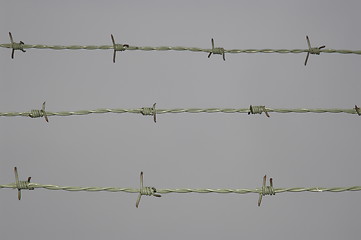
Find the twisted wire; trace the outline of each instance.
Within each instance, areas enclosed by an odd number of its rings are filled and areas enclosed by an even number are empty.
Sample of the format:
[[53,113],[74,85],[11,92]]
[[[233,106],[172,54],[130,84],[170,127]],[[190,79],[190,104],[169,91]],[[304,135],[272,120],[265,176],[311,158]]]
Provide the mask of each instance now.
[[[40,188],[50,190],[76,191],[99,192],[103,191],[108,192],[116,192],[137,193],[141,192],[139,189],[131,188],[107,187],[87,187],[65,186],[49,185],[34,183],[27,183],[28,187],[33,189]],[[207,188],[203,189],[181,188],[175,189],[157,189],[156,192],[160,194],[175,193],[216,193],[223,194],[232,193],[239,194],[258,193],[262,193],[262,188],[250,189],[211,189]],[[303,187],[283,188],[274,188],[273,191],[274,193],[295,192],[332,192],[339,193],[337,192],[357,191],[361,191],[361,186],[354,186],[350,187],[333,187],[329,188],[323,187],[311,187],[307,188]],[[5,188],[18,189],[16,183],[0,185],[0,189]],[[143,192],[142,194],[148,195],[148,191],[142,190]],[[153,190],[149,190],[149,193],[153,192]]]
[[[250,108],[192,108],[184,109],[186,108],[166,109],[140,108],[134,109],[114,109],[104,108],[102,109],[88,110],[72,111],[50,112],[47,111],[45,112],[47,116],[61,116],[84,115],[94,114],[117,113],[133,113],[145,115],[156,113],[156,114],[179,113],[248,113],[250,112]],[[308,109],[302,108],[282,109],[264,108],[263,111],[265,110],[269,113],[275,112],[273,113],[335,113],[358,114],[356,108],[344,109],[335,108],[327,109]],[[45,114],[36,109],[36,113],[33,109],[31,112],[0,112],[0,117],[8,117],[23,116],[27,117],[32,116],[43,116],[40,114]]]
[[[110,50],[108,49],[114,50],[114,45],[70,45],[66,46],[58,45],[24,44],[21,45],[22,49],[41,49],[64,50]],[[201,52],[211,53],[214,49],[209,49],[194,47],[170,46],[161,46],[157,47],[145,46],[130,46],[123,49],[126,50],[152,51],[180,51]],[[224,49],[224,53],[240,54],[241,53],[277,53],[281,54],[294,53],[292,54],[306,53],[310,51],[310,49],[230,49],[228,50]],[[333,49],[319,49],[318,51],[321,53],[329,53],[350,54],[354,54],[361,55],[361,50],[347,50],[339,49],[341,50]],[[13,44],[0,44],[0,47],[5,48],[13,48]]]

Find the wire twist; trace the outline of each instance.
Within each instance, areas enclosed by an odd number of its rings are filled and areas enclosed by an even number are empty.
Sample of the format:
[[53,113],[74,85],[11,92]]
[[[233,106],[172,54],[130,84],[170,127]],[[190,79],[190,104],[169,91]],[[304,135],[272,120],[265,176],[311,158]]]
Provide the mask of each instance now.
[[27,52],[24,49],[24,42],[20,41],[19,43],[14,42],[11,32],[9,32],[9,35],[11,43],[12,52],[11,56],[12,60],[14,58],[14,54],[15,50],[19,50],[23,52]]
[[212,45],[212,48],[210,52],[209,53],[208,57],[209,59],[211,55],[214,54],[218,54],[223,56],[223,60],[225,61],[225,52],[224,48],[215,48],[214,45],[214,40],[212,37],[211,41]]
[[270,186],[266,186],[266,174],[263,179],[263,183],[260,193],[259,191],[259,195],[258,206],[260,206],[262,201],[262,197],[268,195],[275,195],[275,191],[273,187],[273,180],[274,179],[270,178]]
[[21,190],[25,189],[30,190],[34,190],[34,187],[30,187],[29,184],[30,184],[31,176],[30,178],[29,176],[27,181],[20,181],[19,178],[17,168],[18,167],[14,167],[15,179],[15,186],[18,190],[18,200],[21,200]]
[[144,187],[143,184],[143,172],[141,172],[140,175],[140,185],[139,194],[137,199],[136,206],[138,209],[141,198],[142,195],[158,197],[161,197],[161,195],[155,193],[157,192],[156,188],[152,187]]
[[111,33],[111,37],[113,45],[114,50],[113,53],[113,63],[115,63],[116,53],[118,51],[125,51],[128,47],[129,49],[129,45],[127,44],[116,44],[115,40],[112,34]]
[[153,120],[155,124],[156,122],[156,117],[157,111],[155,107],[156,106],[156,102],[155,104],[154,102],[153,107],[143,107],[141,110],[141,114],[144,115],[151,115],[153,116]]
[[309,55],[312,54],[316,55],[320,55],[321,51],[321,49],[325,48],[325,45],[321,46],[317,48],[312,48],[310,42],[309,38],[307,35],[306,38],[309,49],[307,53],[307,54],[304,65],[306,66],[308,61]]
[[269,117],[271,116],[269,115],[265,106],[254,106],[250,105],[250,112],[249,110],[248,115],[253,114],[262,114],[264,112],[268,118]]
[[47,121],[45,122],[49,122],[48,118],[47,113],[45,110],[45,106],[46,102],[44,102],[42,106],[42,109],[40,110],[31,110],[28,116],[32,118],[34,118],[45,117],[43,118]]

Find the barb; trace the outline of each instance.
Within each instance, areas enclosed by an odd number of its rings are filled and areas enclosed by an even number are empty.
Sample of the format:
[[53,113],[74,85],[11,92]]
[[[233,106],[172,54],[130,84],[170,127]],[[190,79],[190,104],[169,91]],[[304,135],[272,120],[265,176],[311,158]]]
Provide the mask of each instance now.
[[125,109],[121,108],[115,109],[106,108],[91,110],[70,111],[66,111],[56,112],[45,111],[45,101],[42,110],[32,110],[29,112],[0,112],[0,117],[14,117],[18,116],[33,117],[31,118],[44,116],[46,120],[50,116],[62,116],[85,115],[94,114],[117,113],[117,114],[124,113],[132,113],[146,115],[153,115],[154,122],[156,122],[156,115],[161,114],[165,114],[174,113],[172,114],[181,113],[225,113],[229,114],[234,113],[260,114],[264,111],[268,118],[270,113],[334,113],[359,114],[360,111],[358,107],[347,109],[332,108],[330,109],[325,108],[319,109],[293,108],[294,109],[274,108],[267,108],[264,106],[252,106],[252,105],[248,108],[186,108],[164,109],[156,109],[154,103],[152,108],[147,107],[132,109]]
[[[342,192],[357,191],[361,191],[361,186],[343,187],[334,187],[330,188],[320,187],[300,188],[302,187],[286,188],[273,188],[272,180],[270,180],[270,186],[266,186],[265,180],[266,176],[264,179],[262,188],[250,189],[212,189],[208,188],[202,189],[180,188],[174,189],[156,189],[152,187],[143,187],[143,175],[141,172],[140,179],[140,188],[130,188],[108,187],[83,187],[67,186],[47,185],[35,183],[30,183],[30,179],[26,182],[24,184],[27,188],[20,187],[20,189],[28,189],[32,190],[38,188],[49,190],[58,190],[74,192],[76,191],[97,192],[115,192],[138,193],[138,197],[136,206],[139,206],[140,199],[142,195],[147,195],[151,196],[160,197],[159,193],[160,194],[177,193],[210,193],[229,194],[227,193],[242,194],[255,193],[259,195],[259,197],[267,195],[275,195],[275,193],[294,192],[313,192],[317,193],[326,192],[332,192],[337,193]],[[19,185],[15,183],[4,185],[0,185],[0,189],[4,188],[15,189],[19,189]],[[259,206],[261,201],[263,199],[259,200]]]
[[34,188],[30,186],[29,186],[31,178],[29,176],[27,181],[20,181],[19,178],[18,174],[17,167],[14,167],[15,179],[15,183],[13,184],[18,190],[18,200],[21,200],[21,190],[24,189],[30,190],[34,190]]
[[225,52],[224,48],[215,48],[214,45],[214,39],[212,38],[211,40],[212,48],[210,52],[209,53],[208,57],[209,59],[211,55],[214,54],[218,54],[223,56],[223,60],[225,61]]
[[116,53],[118,51],[125,51],[128,47],[129,49],[129,45],[127,44],[116,44],[114,38],[112,34],[111,35],[111,40],[112,38],[114,52],[113,53],[113,63],[115,63]]
[[356,105],[355,104],[355,108],[354,108],[356,112],[360,117],[361,115],[360,108]]
[[143,172],[141,172],[140,175],[140,184],[139,193],[136,204],[136,209],[137,207],[138,209],[142,194],[143,195],[150,196],[161,197],[161,195],[155,193],[157,192],[156,188],[152,187],[144,187],[143,184]]
[[24,49],[24,42],[20,41],[19,43],[14,42],[11,32],[9,32],[10,42],[11,40],[10,48],[12,48],[12,52],[11,56],[12,60],[14,58],[14,54],[15,50],[19,50],[23,52],[27,52]]
[[268,195],[275,195],[275,191],[273,187],[273,180],[274,179],[270,178],[270,186],[266,186],[266,174],[263,179],[263,183],[260,193],[259,191],[259,195],[258,206],[260,206],[262,201],[263,196]]
[[321,51],[321,49],[325,48],[325,45],[322,46],[317,48],[312,48],[310,42],[309,38],[307,35],[306,38],[309,49],[307,53],[307,54],[304,65],[306,66],[308,61],[309,55],[311,54],[320,55]]
[[46,102],[43,102],[42,109],[40,110],[31,110],[31,111],[28,116],[32,118],[44,117],[45,121],[48,122],[49,122],[48,118],[47,113],[45,110],[45,106]]
[[149,108],[150,107],[143,107],[141,111],[141,114],[144,115],[151,115],[153,116],[153,120],[155,124],[156,122],[156,117],[157,111],[155,107],[156,106],[156,102],[155,104],[154,102],[153,107]]
[[[22,49],[41,49],[64,50],[113,50],[114,52],[114,48],[115,40],[112,45],[66,45],[68,46],[60,45],[53,45],[31,44],[22,44]],[[126,47],[126,50],[145,51],[183,51],[196,52],[213,53],[213,49],[194,47],[172,46],[160,46],[156,47],[146,46],[131,46],[127,44],[123,44],[123,47]],[[306,53],[310,53],[310,48],[306,49],[230,49],[228,50],[224,49],[224,53],[236,54],[247,53],[271,53],[288,54],[290,53],[295,54]],[[322,49],[318,48],[317,52],[322,53],[354,54],[361,55],[361,50],[346,50],[326,49]],[[0,47],[5,48],[13,48],[12,44],[0,44]]]
[[262,114],[262,112],[265,112],[266,116],[269,117],[271,116],[269,115],[267,110],[265,106],[254,106],[250,105],[250,109],[248,113],[248,115],[253,114]]

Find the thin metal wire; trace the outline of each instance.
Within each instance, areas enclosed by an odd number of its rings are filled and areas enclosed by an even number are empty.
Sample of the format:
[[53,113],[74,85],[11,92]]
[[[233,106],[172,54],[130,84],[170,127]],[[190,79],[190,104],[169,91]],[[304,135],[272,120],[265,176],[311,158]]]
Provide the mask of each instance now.
[[[65,186],[52,185],[46,184],[30,183],[30,179],[26,184],[28,189],[37,189],[56,190],[60,190],[74,192],[82,191],[93,192],[115,192],[138,193],[138,197],[136,205],[138,207],[141,196],[144,195],[159,197],[162,196],[158,194],[179,193],[213,193],[226,194],[230,193],[241,194],[255,193],[259,194],[258,204],[260,207],[262,196],[269,195],[275,195],[276,193],[293,192],[333,192],[335,193],[353,191],[361,191],[361,186],[343,187],[334,187],[330,188],[322,187],[311,187],[307,188],[303,187],[283,188],[273,188],[273,183],[270,178],[270,186],[266,186],[266,175],[263,180],[263,185],[261,188],[251,189],[214,189],[206,188],[196,189],[188,188],[166,189],[156,189],[153,187],[143,187],[143,174],[141,173],[141,183],[139,189],[131,188],[107,187],[87,187]],[[4,188],[16,189],[20,190],[17,182],[9,184],[0,185],[0,189]]]
[[91,110],[69,111],[53,112],[42,110],[37,110],[42,112],[40,115],[35,115],[33,110],[29,112],[0,112],[0,117],[13,117],[20,116],[27,117],[31,116],[32,118],[37,117],[41,117],[43,116],[47,118],[51,116],[62,116],[85,115],[94,114],[117,113],[117,114],[124,113],[132,113],[146,115],[153,115],[154,122],[156,122],[156,115],[160,114],[177,113],[245,113],[249,114],[252,113],[257,114],[265,112],[268,117],[270,113],[338,113],[355,114],[359,115],[360,110],[357,106],[353,108],[346,109],[332,108],[328,109],[324,108],[318,109],[294,108],[289,109],[281,108],[267,108],[264,106],[252,106],[252,105],[248,108],[191,108],[161,109],[155,109],[155,103],[153,107],[130,109],[125,109],[119,108],[115,109],[105,108]]
[[[41,49],[64,50],[111,50],[115,49],[113,45],[70,45],[66,46],[58,45],[44,45],[36,44],[32,45],[28,44],[24,44],[22,49]],[[169,46],[161,46],[157,47],[145,46],[130,46],[125,50],[152,51],[181,51],[200,52],[211,53],[213,49],[207,49],[195,47]],[[287,54],[291,53],[295,54],[304,53],[308,53],[310,49],[270,49],[234,49],[224,50],[225,53],[237,54],[244,53],[274,53]],[[331,49],[320,49],[320,53],[329,53],[350,54],[354,54],[361,55],[361,50],[353,50]],[[0,47],[5,48],[12,48],[10,44],[0,44]]]

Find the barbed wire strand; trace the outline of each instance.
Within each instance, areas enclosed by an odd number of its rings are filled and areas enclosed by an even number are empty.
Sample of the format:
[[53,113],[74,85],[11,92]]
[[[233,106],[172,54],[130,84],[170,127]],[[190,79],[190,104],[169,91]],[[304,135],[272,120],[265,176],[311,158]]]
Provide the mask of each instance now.
[[69,111],[65,111],[55,112],[45,111],[45,106],[43,103],[43,108],[40,110],[32,110],[29,112],[0,112],[0,117],[14,117],[19,116],[35,118],[42,117],[46,117],[47,120],[51,116],[62,116],[85,115],[94,114],[117,113],[117,114],[124,113],[132,113],[146,115],[152,115],[154,118],[154,122],[156,122],[156,114],[181,113],[235,113],[260,114],[264,112],[268,118],[270,113],[338,113],[355,114],[359,115],[359,109],[356,104],[354,108],[346,109],[332,108],[328,109],[324,108],[317,109],[295,108],[286,109],[284,108],[267,108],[264,106],[252,106],[252,105],[248,108],[186,108],[164,109],[156,109],[154,103],[153,107],[147,107],[131,109],[115,108],[103,108],[92,110]]
[[[41,49],[64,50],[114,50],[114,47],[111,45],[70,45],[66,46],[58,45],[46,45],[36,44],[32,45],[28,44],[23,44],[21,49]],[[193,47],[171,46],[160,46],[156,47],[146,46],[131,46],[131,45],[124,50],[152,51],[181,51],[200,52],[211,53],[213,49]],[[308,53],[310,49],[232,49],[226,50],[225,48],[224,52],[233,54],[246,53],[275,53],[286,54],[291,53],[295,54],[304,53]],[[354,54],[361,55],[361,50],[348,50],[326,49],[320,49],[319,52],[324,53]],[[5,48],[12,48],[12,44],[0,44],[0,47]]]
[[260,206],[262,200],[262,196],[269,195],[275,195],[276,193],[293,192],[332,192],[336,193],[350,191],[361,191],[361,186],[343,187],[333,187],[329,188],[323,187],[311,187],[307,188],[303,187],[281,188],[273,188],[272,177],[270,180],[270,186],[266,186],[266,174],[263,179],[263,184],[261,188],[251,189],[219,189],[201,188],[197,189],[191,188],[161,189],[157,189],[154,187],[143,187],[143,172],[141,172],[141,183],[139,189],[133,188],[105,187],[86,187],[66,186],[62,186],[45,184],[31,183],[29,176],[28,181],[19,181],[16,167],[14,167],[16,182],[10,184],[0,185],[0,189],[7,188],[14,189],[18,189],[20,197],[21,195],[20,191],[25,189],[32,190],[36,189],[57,190],[76,192],[82,191],[91,192],[116,192],[137,193],[139,194],[136,205],[138,207],[140,199],[142,195],[161,197],[159,194],[177,193],[210,193],[229,194],[227,193],[242,194],[255,193],[259,194],[258,206]]
[[308,36],[306,36],[307,44],[309,49],[231,49],[227,50],[223,48],[214,46],[214,38],[211,39],[212,48],[187,47],[179,46],[160,46],[156,47],[148,46],[132,46],[128,44],[118,44],[116,43],[113,35],[111,34],[112,45],[70,45],[66,46],[62,45],[55,45],[33,44],[25,44],[23,41],[17,42],[14,41],[11,33],[9,31],[10,43],[0,44],[0,47],[5,48],[11,48],[12,52],[11,57],[14,58],[14,51],[17,50],[26,51],[23,49],[41,49],[64,50],[107,50],[112,49],[114,53],[113,54],[113,62],[115,63],[116,52],[119,51],[131,50],[144,51],[179,51],[202,52],[208,53],[208,58],[213,54],[218,54],[223,56],[223,60],[225,60],[225,53],[237,54],[244,53],[276,53],[283,54],[292,53],[296,54],[303,53],[307,53],[305,64],[306,65],[310,54],[319,55],[323,53],[356,54],[361,56],[361,50],[346,50],[326,49],[324,45],[320,47],[312,47]]

